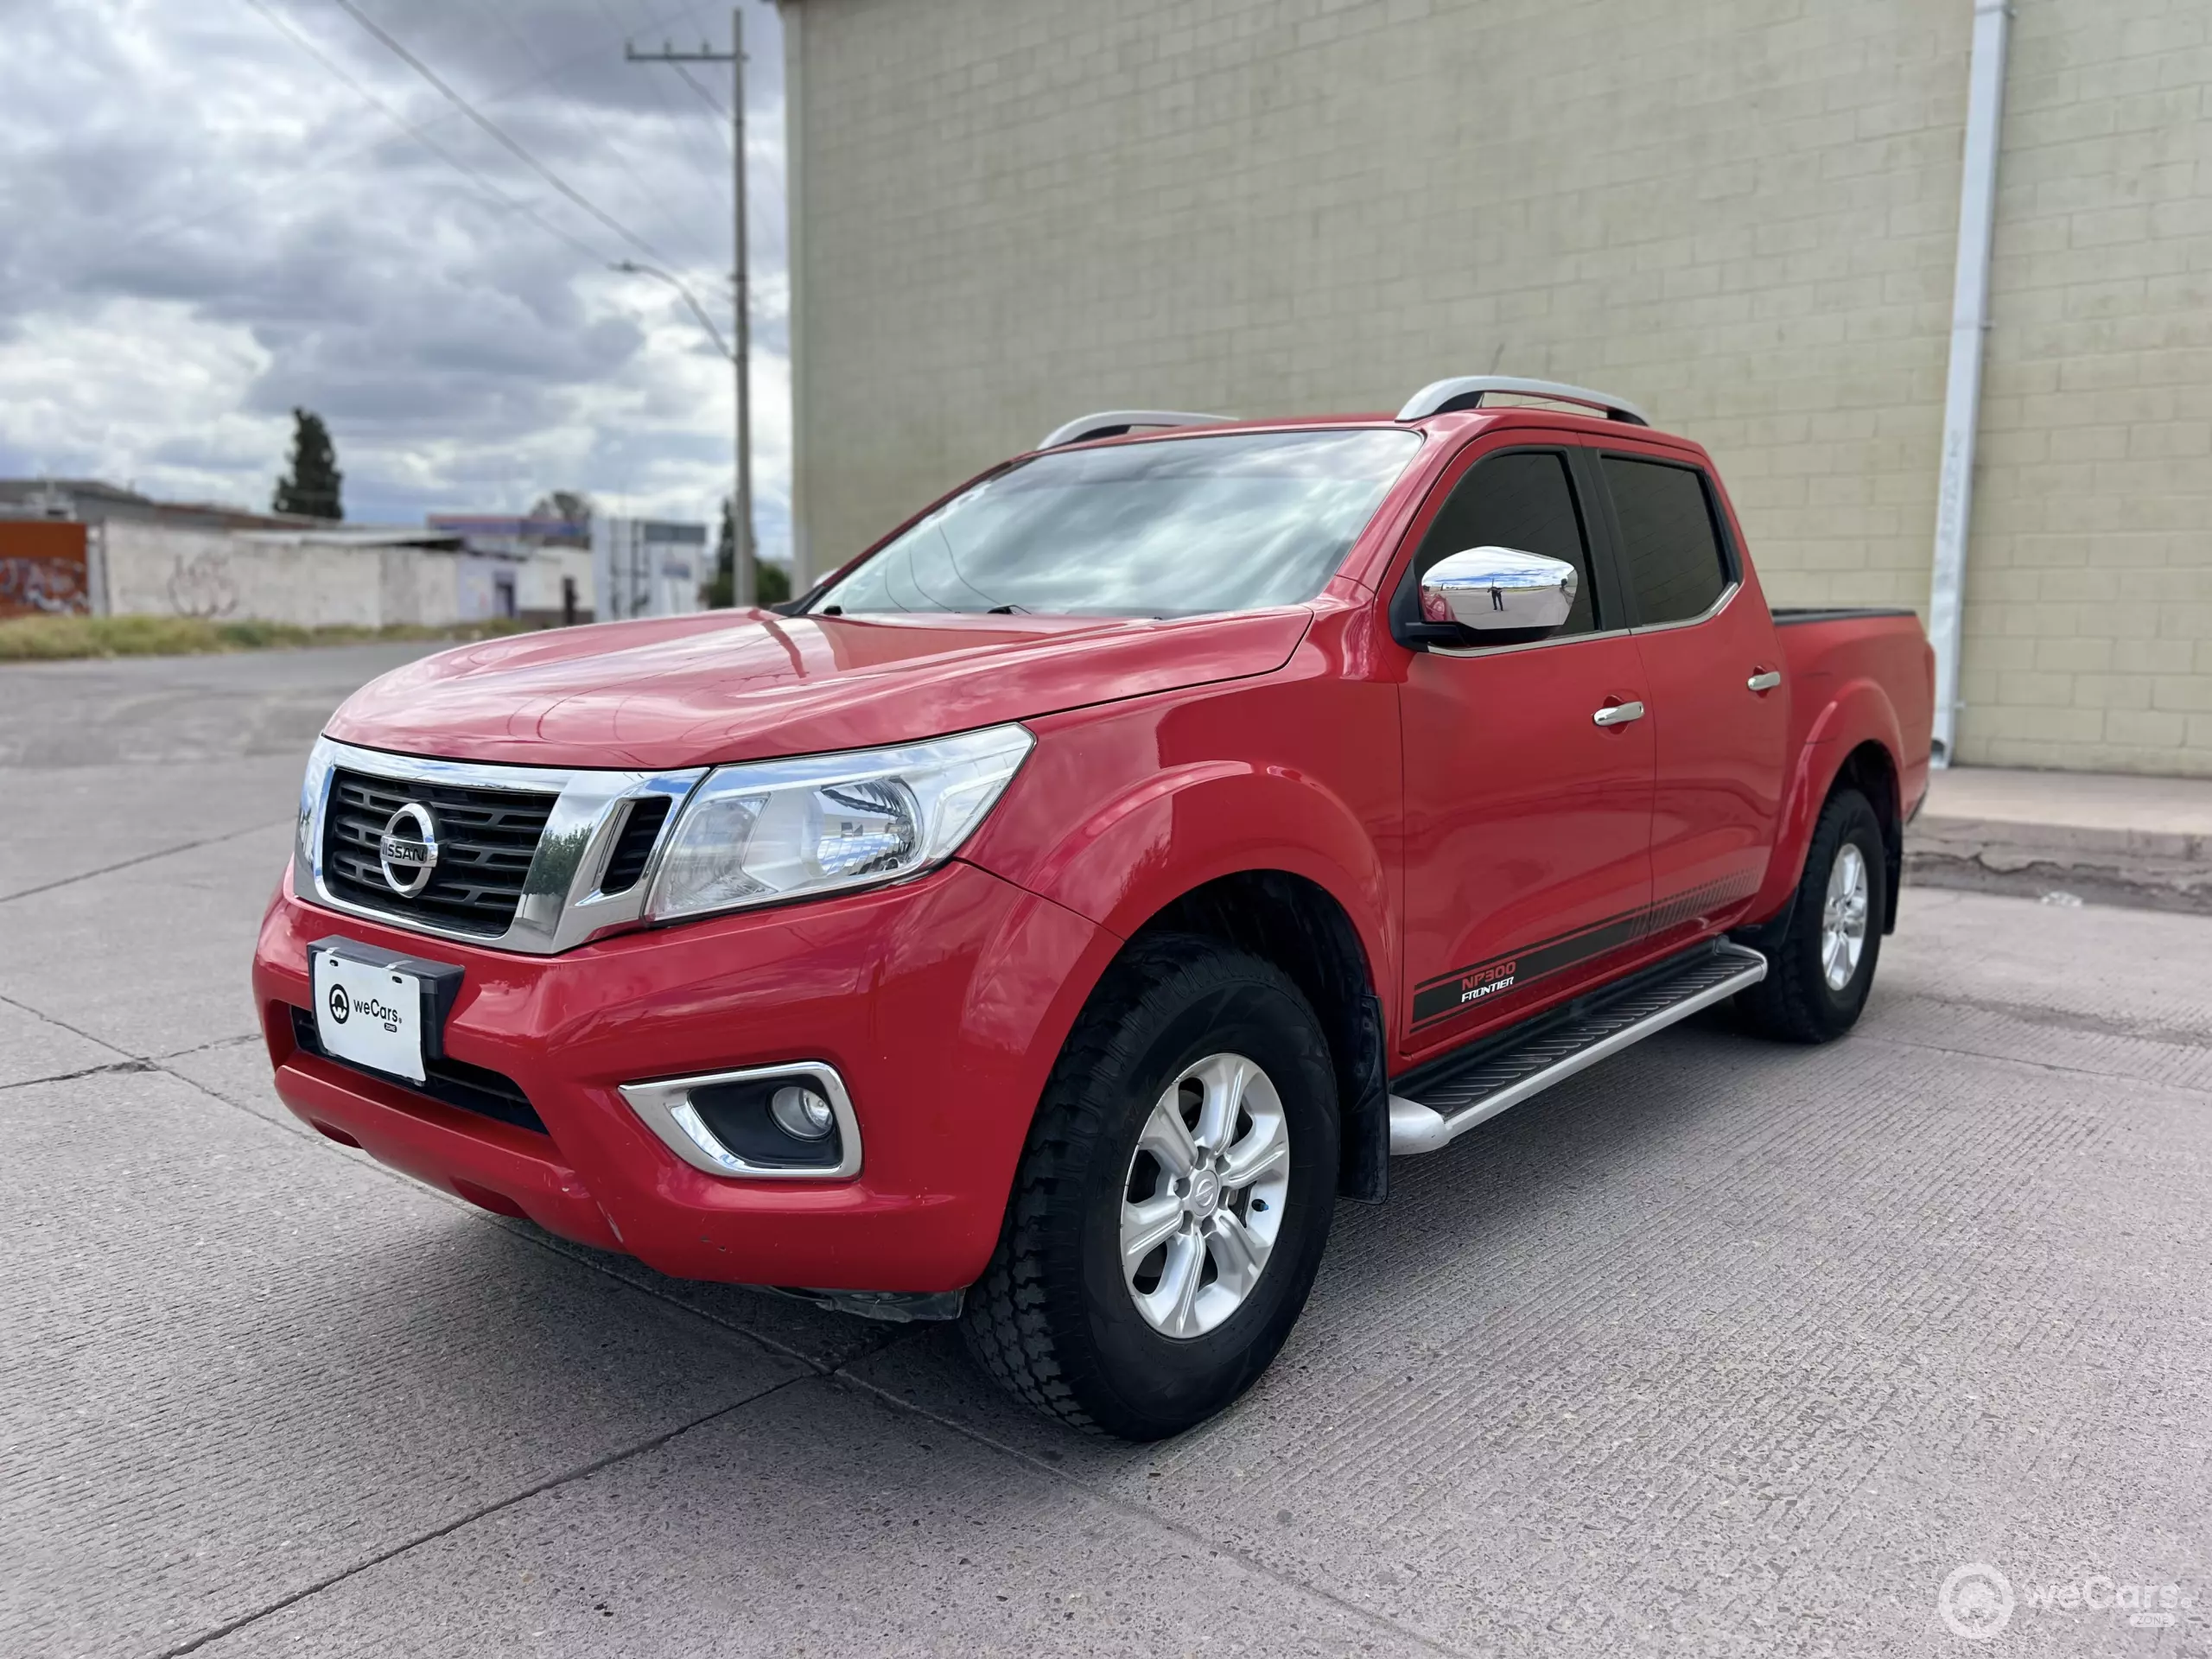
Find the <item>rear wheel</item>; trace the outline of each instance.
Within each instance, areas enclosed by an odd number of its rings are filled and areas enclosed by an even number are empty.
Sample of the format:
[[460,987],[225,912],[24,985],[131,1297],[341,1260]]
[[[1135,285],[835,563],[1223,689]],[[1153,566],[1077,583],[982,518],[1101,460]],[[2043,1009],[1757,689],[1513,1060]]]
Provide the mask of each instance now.
[[1326,1241],[1336,1184],[1338,1128],[1334,1074],[1319,1024],[1295,985],[1268,963],[1198,938],[1167,935],[1132,946],[1099,986],[1057,1063],[1027,1143],[997,1252],[969,1296],[964,1329],[971,1351],[992,1377],[1030,1405],[1084,1428],[1143,1441],[1176,1433],[1212,1415],[1240,1395],[1274,1357],[1302,1308]]
[[1738,999],[1747,1017],[1763,1033],[1783,1040],[1820,1044],[1840,1036],[1857,1022],[1867,998],[1878,962],[1887,901],[1885,866],[1881,825],[1866,798],[1857,791],[1845,788],[1829,798],[1815,826],[1801,881],[1783,917],[1758,944],[1770,962],[1767,978]]

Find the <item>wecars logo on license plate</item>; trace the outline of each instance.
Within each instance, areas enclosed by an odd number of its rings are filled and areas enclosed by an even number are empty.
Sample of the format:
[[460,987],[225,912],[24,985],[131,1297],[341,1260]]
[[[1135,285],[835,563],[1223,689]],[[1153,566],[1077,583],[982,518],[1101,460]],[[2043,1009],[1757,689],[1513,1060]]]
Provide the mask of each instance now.
[[318,1037],[327,1054],[419,1083],[424,1082],[422,982],[416,976],[374,963],[348,959],[334,951],[317,950],[313,961]]

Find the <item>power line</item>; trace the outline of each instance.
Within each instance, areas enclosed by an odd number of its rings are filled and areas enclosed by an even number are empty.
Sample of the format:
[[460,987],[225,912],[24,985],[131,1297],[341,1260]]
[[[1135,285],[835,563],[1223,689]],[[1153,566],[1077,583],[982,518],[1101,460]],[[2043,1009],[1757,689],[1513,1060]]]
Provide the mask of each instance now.
[[750,410],[750,301],[747,226],[747,162],[745,138],[745,64],[742,9],[734,1],[731,15],[731,47],[728,52],[715,52],[703,40],[696,51],[679,51],[666,43],[659,53],[641,53],[626,44],[624,55],[628,61],[677,66],[723,62],[730,65],[731,82],[734,321],[734,349],[730,354],[734,371],[735,488],[733,512],[733,601],[742,608],[753,601],[754,523],[753,507]]
[[[681,62],[671,63],[679,76],[723,122],[732,121],[732,113],[710,90],[694,78],[688,68]],[[691,22],[702,43],[708,38],[709,31],[691,0],[677,0],[680,8]],[[645,0],[638,0],[642,10]]]
[[[641,174],[601,122],[588,99],[578,99],[573,105],[590,129],[601,152],[611,157],[666,220],[686,227],[686,252],[697,252],[699,245],[689,238],[696,233],[690,230],[686,216],[675,211],[647,177]],[[544,66],[544,55],[531,36],[517,25],[505,0],[480,0],[480,3],[495,14],[501,26],[533,62]]]
[[[728,112],[707,88],[692,78],[688,71],[677,66],[679,73],[720,118],[715,128],[719,143],[727,147],[728,135],[721,124],[729,121]],[[648,82],[656,101],[664,111],[673,118],[676,113],[655,79]],[[627,36],[632,32],[620,25],[608,0],[595,0],[601,13]],[[645,0],[636,0],[649,30],[664,28],[662,22],[653,17]],[[696,21],[696,15],[688,4],[683,9]]]
[[500,127],[480,111],[420,59],[361,10],[354,0],[334,0],[335,3],[455,106],[475,124],[540,175],[551,186],[626,243],[658,260],[669,257],[591,202]]
[[730,111],[711,91],[695,79],[687,68],[680,64],[674,64],[674,67],[683,83],[692,89],[715,114],[725,122],[731,119]]
[[264,0],[246,1],[318,63],[427,149],[467,178],[502,208],[524,215],[572,248],[601,264],[607,263],[601,253],[538,213],[530,203],[508,196],[493,181],[437,143],[426,131],[380,99]]
[[[232,197],[212,208],[140,229],[111,247],[119,251],[220,219],[292,184],[370,155],[397,142],[400,136],[411,136],[417,128],[377,103],[377,107],[407,130],[405,133],[373,140],[278,174],[257,188]],[[551,70],[524,78],[493,95],[492,103],[515,97],[601,49],[597,42],[556,64]],[[294,31],[288,31],[310,54],[365,98],[369,96],[354,79]],[[457,111],[449,111],[418,125],[423,132],[454,118]]]

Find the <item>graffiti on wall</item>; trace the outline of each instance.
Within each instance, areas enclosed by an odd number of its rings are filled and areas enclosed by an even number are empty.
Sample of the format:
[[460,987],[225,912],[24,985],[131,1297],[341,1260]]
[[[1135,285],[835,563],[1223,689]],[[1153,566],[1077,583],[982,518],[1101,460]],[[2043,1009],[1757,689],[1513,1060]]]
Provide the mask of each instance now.
[[0,520],[0,618],[48,614],[84,614],[92,609],[86,548],[86,527],[82,524]]
[[231,615],[237,608],[240,600],[227,554],[205,551],[188,559],[180,556],[174,561],[167,588],[173,611],[178,615],[213,620]]

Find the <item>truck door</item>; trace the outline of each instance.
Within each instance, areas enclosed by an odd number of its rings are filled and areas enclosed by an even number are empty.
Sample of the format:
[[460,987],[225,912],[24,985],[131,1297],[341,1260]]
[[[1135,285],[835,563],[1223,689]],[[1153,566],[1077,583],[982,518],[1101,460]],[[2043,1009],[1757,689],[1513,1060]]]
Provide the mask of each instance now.
[[1421,571],[1448,553],[1492,544],[1567,560],[1583,574],[1573,613],[1560,632],[1535,644],[1483,649],[1436,648],[1414,653],[1402,692],[1405,817],[1405,1016],[1399,1034],[1402,1053],[1416,1056],[1517,1016],[1603,974],[1634,941],[1650,894],[1649,845],[1656,751],[1648,721],[1593,721],[1593,714],[1640,700],[1642,665],[1610,572],[1592,563],[1590,512],[1562,448],[1518,445],[1481,447],[1445,479],[1412,533],[1418,550],[1401,574],[1392,604],[1404,607]]
[[1653,825],[1654,936],[1707,934],[1732,921],[1759,887],[1773,844],[1783,781],[1789,690],[1780,683],[1781,655],[1771,618],[1750,569],[1733,544],[1714,481],[1700,467],[1663,452],[1629,453],[1609,448],[1593,457],[1605,486],[1620,582],[1631,612],[1657,766]]

